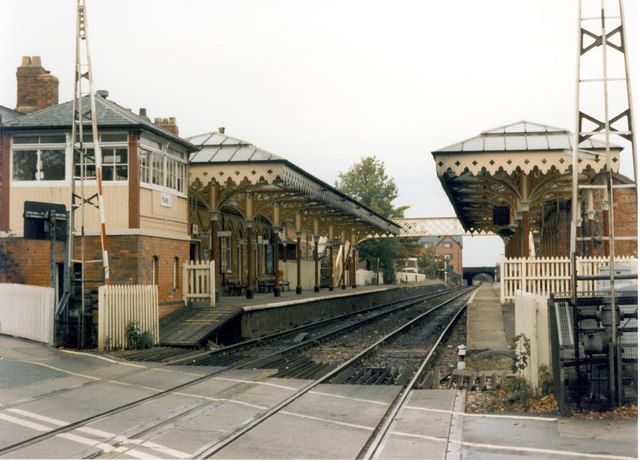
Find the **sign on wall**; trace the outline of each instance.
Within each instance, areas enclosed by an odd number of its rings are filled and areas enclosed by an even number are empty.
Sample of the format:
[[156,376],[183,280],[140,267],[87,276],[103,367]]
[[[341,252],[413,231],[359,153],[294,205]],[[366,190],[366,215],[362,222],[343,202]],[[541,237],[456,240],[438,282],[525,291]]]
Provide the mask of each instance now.
[[66,206],[62,204],[39,202],[25,201],[24,206],[24,238],[28,239],[47,240],[52,238],[51,231],[55,228],[56,232],[55,239],[64,239],[66,235],[66,222],[67,218],[66,211]]
[[164,192],[163,191],[160,195],[160,205],[164,207],[172,207],[172,195],[168,193]]

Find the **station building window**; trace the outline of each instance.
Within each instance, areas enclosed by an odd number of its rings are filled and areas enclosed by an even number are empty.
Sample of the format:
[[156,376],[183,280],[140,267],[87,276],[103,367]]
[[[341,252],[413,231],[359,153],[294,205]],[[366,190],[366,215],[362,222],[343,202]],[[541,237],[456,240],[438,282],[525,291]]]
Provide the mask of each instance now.
[[66,177],[66,134],[51,134],[49,135],[17,135],[12,138],[11,158],[12,180],[20,182],[33,181],[64,181]]
[[159,257],[157,256],[153,256],[152,259],[152,284],[154,285],[158,285],[158,281],[159,261]]
[[[102,156],[102,177],[103,181],[124,181],[128,180],[128,137],[126,133],[100,133],[99,137]],[[84,178],[88,180],[96,180],[95,153],[93,147],[93,138],[92,134],[83,134],[84,162]],[[80,179],[82,170],[80,155],[74,152],[74,174],[76,179]]]
[[445,242],[443,245],[444,248],[452,248],[452,243],[450,242]]
[[179,285],[179,280],[180,266],[179,259],[178,257],[174,257],[173,264],[173,289],[178,289]]
[[140,142],[140,150],[139,157],[140,165],[141,183],[152,188],[173,190],[182,194],[186,193],[186,181],[187,159],[186,153],[179,150],[167,144],[163,144],[159,142],[143,137]]

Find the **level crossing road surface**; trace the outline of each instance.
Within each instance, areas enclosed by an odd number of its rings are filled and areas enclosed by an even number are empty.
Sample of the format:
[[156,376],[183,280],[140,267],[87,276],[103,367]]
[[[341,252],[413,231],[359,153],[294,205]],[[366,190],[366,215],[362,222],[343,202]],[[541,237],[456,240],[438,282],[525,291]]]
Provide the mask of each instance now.
[[[270,369],[231,369],[212,377],[130,408],[3,454],[3,458],[194,458],[230,431],[296,392],[310,381],[274,378]],[[0,449],[113,408],[199,378],[221,368],[169,366],[124,362],[97,355],[60,350],[24,340],[0,335]],[[612,421],[560,419],[545,417],[509,416],[482,416],[464,413],[464,393],[456,390],[415,390],[393,423],[379,458],[589,458],[616,459],[637,457],[637,421]],[[316,387],[234,442],[215,453],[214,458],[355,458],[398,392],[396,386],[322,384]]]

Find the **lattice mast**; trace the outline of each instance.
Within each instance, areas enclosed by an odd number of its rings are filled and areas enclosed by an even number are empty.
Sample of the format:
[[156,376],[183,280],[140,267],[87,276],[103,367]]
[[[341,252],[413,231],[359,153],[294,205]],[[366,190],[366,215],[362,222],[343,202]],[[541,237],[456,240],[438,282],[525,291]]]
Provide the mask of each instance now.
[[[79,277],[72,275],[74,282],[80,286],[81,309],[79,316],[79,347],[84,340],[82,322],[86,309],[86,264],[102,264],[103,280],[105,284],[109,284],[109,263],[105,216],[102,177],[102,155],[99,140],[95,96],[93,88],[92,59],[89,51],[86,0],[77,0],[76,48],[74,74],[74,89],[72,130],[73,160],[74,165],[71,186],[71,195],[72,210],[70,214],[69,258],[73,265],[80,264]],[[98,217],[92,223],[99,222],[100,230],[101,258],[92,260],[87,259],[86,230],[87,215],[91,211]],[[85,142],[84,123],[91,123],[92,138],[90,142]],[[95,183],[98,191],[87,196],[89,187],[93,188],[93,175],[88,173],[95,164]],[[74,249],[74,237],[80,238],[80,259],[77,258]],[[93,152],[87,150],[85,143],[92,146]],[[87,97],[90,104],[86,107]]]
[[[608,297],[610,312],[616,312],[615,280],[630,279],[633,275],[616,275],[615,265],[616,241],[637,241],[637,235],[624,235],[622,229],[616,229],[614,211],[614,190],[628,188],[634,189],[637,203],[636,141],[634,137],[631,86],[624,28],[624,11],[623,0],[578,0],[578,32],[576,90],[576,122],[574,136],[572,166],[572,220],[570,240],[570,250],[572,265],[572,297],[575,306],[578,296],[579,282],[594,283],[608,280],[609,286],[603,296]],[[596,138],[604,142],[604,163],[602,183],[580,183],[579,157],[594,153],[581,151],[578,144],[589,138]],[[578,229],[581,222],[581,201],[591,204],[594,191],[599,190],[604,194],[603,205],[606,235],[598,236],[591,234],[578,236]],[[607,243],[609,260],[608,275],[584,275],[579,273],[577,258],[589,243],[593,244],[597,239]],[[625,156],[631,156],[633,168],[633,178],[630,184],[614,184],[614,159],[611,142],[614,137],[622,140],[627,146],[622,152],[618,167],[622,164]],[[620,355],[617,320],[612,320],[609,348],[610,372],[614,372],[618,366],[615,362]],[[619,405],[621,394],[615,386],[618,379],[612,374],[609,379],[611,396]],[[623,108],[613,111],[613,103],[623,103]],[[600,74],[588,75],[595,67],[599,69]],[[586,104],[595,100],[599,103],[594,107]],[[585,97],[587,90],[596,92]],[[596,15],[586,9],[595,9]],[[619,56],[609,55],[611,51]]]

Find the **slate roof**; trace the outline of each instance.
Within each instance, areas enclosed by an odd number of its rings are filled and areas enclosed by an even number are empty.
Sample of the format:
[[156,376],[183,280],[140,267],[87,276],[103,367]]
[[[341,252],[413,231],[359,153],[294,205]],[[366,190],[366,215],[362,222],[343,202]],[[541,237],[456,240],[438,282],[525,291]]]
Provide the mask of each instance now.
[[[97,120],[99,128],[138,128],[158,134],[188,148],[191,152],[197,149],[194,145],[159,126],[123,107],[112,101],[95,95]],[[71,128],[73,101],[68,101],[12,120],[2,124],[3,128],[9,128],[19,130],[50,128],[51,129]],[[89,96],[84,96],[82,100],[82,106],[88,108],[90,103]],[[87,126],[91,123],[87,121]]]
[[189,142],[200,147],[200,150],[191,154],[190,163],[238,162],[257,161],[282,161],[284,158],[261,149],[246,141],[236,138],[215,131],[186,138]]
[[[430,245],[437,246],[441,242],[448,236],[428,236],[419,238],[418,243],[424,245],[428,244]],[[463,246],[463,241],[462,236],[450,236],[455,242],[459,244],[462,249]]]
[[0,105],[0,113],[1,121],[2,123],[6,123],[16,118],[24,116],[25,115],[21,112],[17,111],[4,106]]
[[[572,150],[573,135],[569,130],[527,121],[521,121],[484,131],[479,135],[453,144],[435,151],[439,152],[447,152],[520,151]],[[604,149],[606,144],[590,137],[579,144],[581,149]],[[622,149],[622,147],[611,144],[612,148]]]

